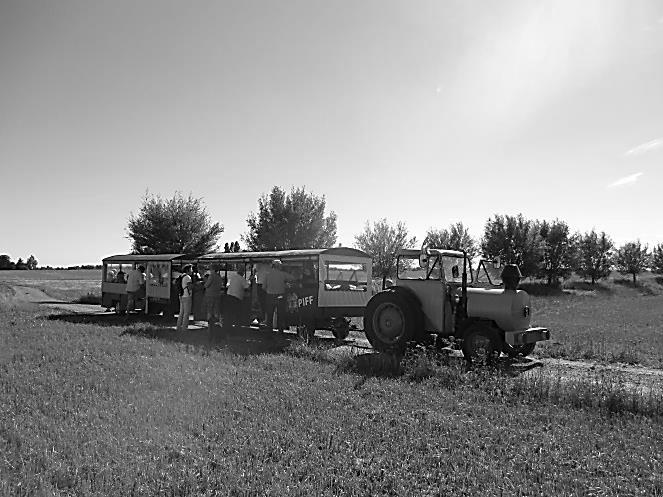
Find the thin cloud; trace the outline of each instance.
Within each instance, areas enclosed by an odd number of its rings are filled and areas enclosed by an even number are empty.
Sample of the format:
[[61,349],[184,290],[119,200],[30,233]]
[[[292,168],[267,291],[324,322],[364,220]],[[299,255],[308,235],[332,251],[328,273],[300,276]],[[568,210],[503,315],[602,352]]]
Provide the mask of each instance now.
[[644,172],[639,172],[619,179],[612,183],[608,185],[608,188],[613,188],[635,183]]
[[625,152],[624,157],[633,157],[645,154],[657,149],[663,146],[663,138],[658,138],[639,145]]

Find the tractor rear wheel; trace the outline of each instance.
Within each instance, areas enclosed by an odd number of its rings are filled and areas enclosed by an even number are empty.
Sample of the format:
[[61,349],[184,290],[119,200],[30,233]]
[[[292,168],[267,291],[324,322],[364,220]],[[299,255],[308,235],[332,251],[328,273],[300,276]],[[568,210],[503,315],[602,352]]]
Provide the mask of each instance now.
[[469,329],[465,334],[462,347],[463,354],[466,360],[471,363],[488,364],[499,357],[501,350],[499,343],[499,339],[495,330],[488,326],[476,326]]
[[388,290],[377,294],[369,301],[364,314],[364,330],[368,340],[376,350],[384,352],[404,351],[407,343],[415,338],[417,319],[416,312],[405,298],[396,292]]

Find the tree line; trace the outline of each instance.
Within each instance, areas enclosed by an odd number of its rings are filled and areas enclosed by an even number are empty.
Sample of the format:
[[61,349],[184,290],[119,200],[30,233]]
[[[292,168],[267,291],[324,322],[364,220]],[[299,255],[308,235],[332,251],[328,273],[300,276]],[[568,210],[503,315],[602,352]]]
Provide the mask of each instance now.
[[[663,244],[656,245],[651,251],[639,241],[632,241],[618,247],[604,231],[572,232],[567,223],[558,219],[552,221],[527,219],[521,214],[513,216],[496,214],[486,221],[481,239],[475,240],[461,221],[444,228],[430,228],[426,234],[422,245],[444,249],[463,250],[472,258],[480,256],[490,259],[499,258],[505,263],[517,263],[524,277],[543,279],[553,287],[573,272],[592,283],[608,276],[613,269],[631,275],[635,285],[637,275],[646,269],[663,274]],[[326,198],[307,191],[303,187],[293,188],[288,192],[275,185],[270,192],[259,197],[257,212],[250,212],[246,220],[248,230],[241,238],[248,251],[261,251],[332,247],[337,241],[337,215],[332,211],[326,214]],[[174,253],[210,253],[218,250],[218,241],[224,229],[220,223],[212,221],[202,199],[177,193],[171,198],[146,194],[138,213],[130,217],[126,235],[132,242],[132,252],[139,254]],[[385,218],[371,223],[367,221],[362,232],[355,236],[355,246],[371,255],[374,261],[373,274],[385,280],[395,275],[397,254],[400,249],[417,247],[417,238],[410,235],[404,222],[392,224]],[[239,241],[225,243],[224,251],[240,251]]]
[[12,261],[10,256],[6,254],[2,254],[0,257],[0,270],[11,270],[15,269],[22,270],[32,270],[37,269],[38,263],[37,259],[31,254],[25,261],[20,257],[16,262]]
[[100,269],[104,266],[100,264],[96,265],[85,265],[61,266],[54,267],[49,265],[45,266],[39,266],[36,258],[32,255],[28,257],[25,262],[21,257],[15,262],[11,260],[11,257],[7,254],[2,254],[0,257],[0,270],[69,270],[92,269]]

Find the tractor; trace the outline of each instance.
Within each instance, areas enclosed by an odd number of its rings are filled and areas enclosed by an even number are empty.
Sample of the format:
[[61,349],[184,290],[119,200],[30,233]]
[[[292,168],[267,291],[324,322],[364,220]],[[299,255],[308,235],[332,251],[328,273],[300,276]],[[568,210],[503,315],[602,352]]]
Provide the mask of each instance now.
[[493,263],[481,259],[475,274],[471,271],[469,256],[463,251],[437,249],[424,247],[420,250],[403,249],[398,252],[395,284],[375,294],[367,304],[364,314],[364,331],[370,343],[377,351],[402,353],[409,342],[427,343],[432,335],[437,335],[438,340],[452,338],[454,344],[459,344],[467,361],[480,360],[488,362],[498,357],[504,352],[513,357],[530,354],[538,341],[548,340],[551,336],[547,328],[530,327],[531,311],[529,294],[517,288],[522,275],[516,265],[509,264],[502,266],[498,259]]

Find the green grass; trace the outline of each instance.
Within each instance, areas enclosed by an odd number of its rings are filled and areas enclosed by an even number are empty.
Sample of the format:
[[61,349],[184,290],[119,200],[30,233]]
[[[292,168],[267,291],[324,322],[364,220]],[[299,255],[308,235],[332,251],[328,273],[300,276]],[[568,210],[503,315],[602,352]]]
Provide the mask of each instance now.
[[[167,335],[126,333],[126,325],[110,326],[38,317],[35,309],[19,309],[3,304],[0,327],[0,495],[556,495],[663,495],[663,431],[660,416],[633,414],[624,409],[607,409],[581,403],[574,407],[562,399],[518,393],[515,388],[498,392],[478,372],[451,371],[447,378],[435,364],[428,364],[433,374],[415,374],[417,367],[405,366],[409,374],[388,376],[347,368],[354,360],[331,357],[322,347],[312,348],[296,345],[260,355],[234,354],[223,348],[211,349],[170,340]],[[521,385],[525,379],[503,377],[498,385]]]
[[626,285],[617,277],[600,282],[593,291],[591,285],[583,285],[577,282],[565,282],[566,291],[553,296],[532,296],[533,324],[547,327],[551,330],[552,340],[538,344],[535,354],[545,357],[556,357],[575,360],[597,360],[610,363],[619,362],[663,368],[663,295],[660,287],[653,277],[645,274],[638,287],[633,287],[629,281]]

